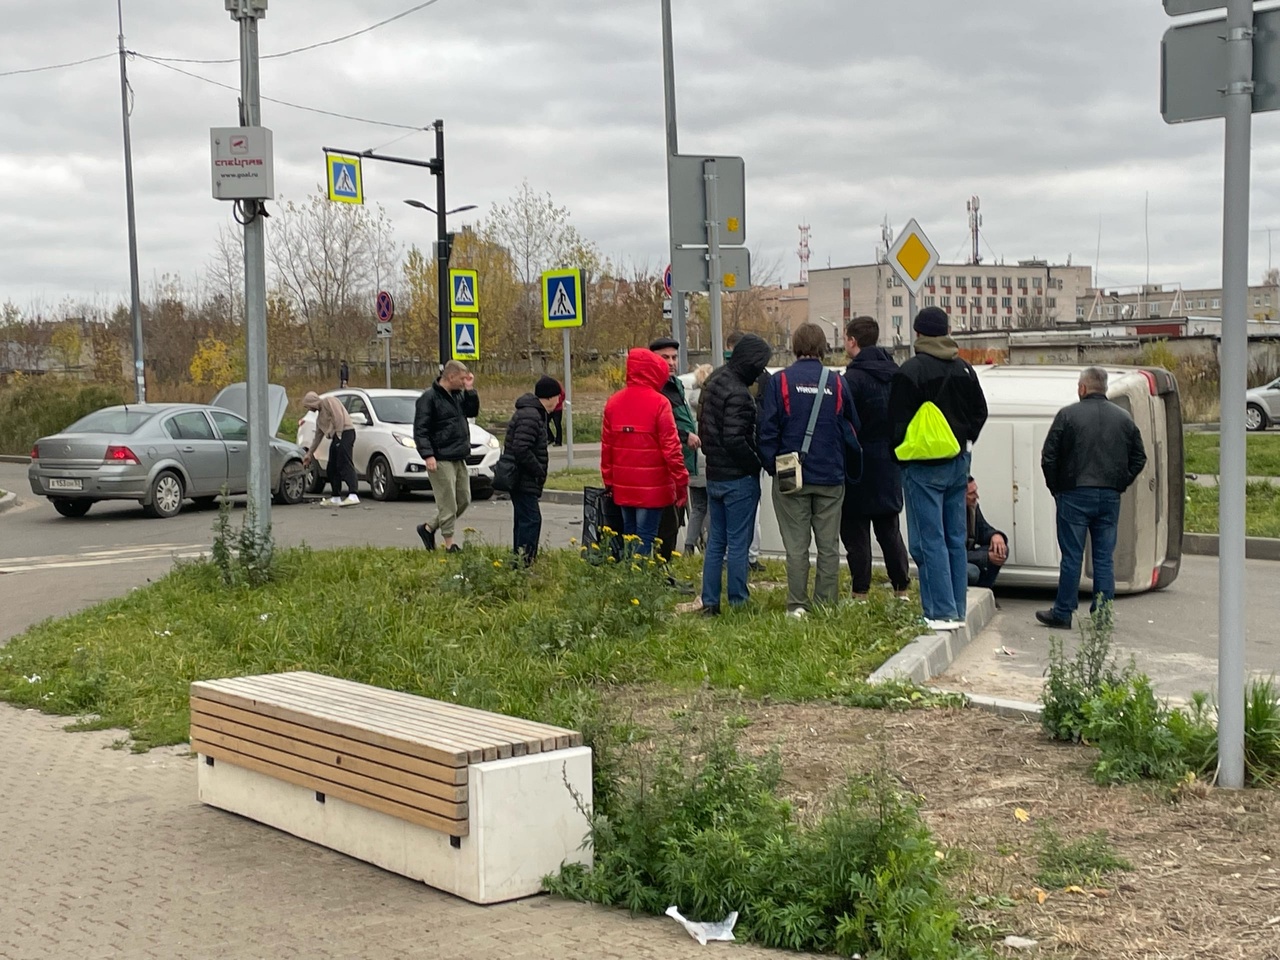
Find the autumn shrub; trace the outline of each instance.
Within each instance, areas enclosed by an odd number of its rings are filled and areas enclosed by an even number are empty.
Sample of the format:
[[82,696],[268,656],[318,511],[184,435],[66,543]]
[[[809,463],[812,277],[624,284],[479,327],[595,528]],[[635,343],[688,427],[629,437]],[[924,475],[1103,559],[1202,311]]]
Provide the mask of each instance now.
[[28,455],[36,439],[59,432],[76,420],[100,408],[126,402],[126,393],[121,387],[89,384],[44,376],[15,378],[11,385],[0,390],[0,455]]

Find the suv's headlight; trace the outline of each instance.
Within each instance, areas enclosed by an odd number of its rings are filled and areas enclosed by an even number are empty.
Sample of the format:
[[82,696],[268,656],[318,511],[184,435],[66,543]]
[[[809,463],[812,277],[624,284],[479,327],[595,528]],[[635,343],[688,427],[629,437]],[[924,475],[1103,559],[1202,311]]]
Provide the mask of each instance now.
[[416,450],[416,445],[412,437],[399,433],[393,432],[393,438],[400,445],[410,449]]
[[496,437],[492,435],[490,435],[486,445],[491,449],[498,449],[500,446],[500,444]]

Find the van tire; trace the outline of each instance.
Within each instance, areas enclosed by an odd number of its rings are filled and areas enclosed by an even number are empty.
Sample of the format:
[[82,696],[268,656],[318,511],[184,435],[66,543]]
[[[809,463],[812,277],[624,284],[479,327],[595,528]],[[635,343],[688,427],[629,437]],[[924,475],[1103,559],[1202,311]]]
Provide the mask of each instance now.
[[1246,426],[1247,430],[1257,432],[1266,430],[1270,424],[1267,415],[1260,405],[1253,403],[1248,403],[1246,411]]

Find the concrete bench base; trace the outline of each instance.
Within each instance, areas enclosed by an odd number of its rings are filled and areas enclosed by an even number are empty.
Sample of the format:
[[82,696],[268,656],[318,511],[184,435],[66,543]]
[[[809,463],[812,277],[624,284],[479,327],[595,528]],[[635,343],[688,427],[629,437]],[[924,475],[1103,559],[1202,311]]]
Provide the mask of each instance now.
[[468,765],[470,833],[459,838],[331,797],[226,762],[200,757],[197,780],[200,801],[254,820],[479,904],[495,903],[537,894],[544,876],[557,871],[564,862],[592,864],[591,848],[582,846],[590,826],[577,804],[590,808],[592,801],[592,753],[586,746]]

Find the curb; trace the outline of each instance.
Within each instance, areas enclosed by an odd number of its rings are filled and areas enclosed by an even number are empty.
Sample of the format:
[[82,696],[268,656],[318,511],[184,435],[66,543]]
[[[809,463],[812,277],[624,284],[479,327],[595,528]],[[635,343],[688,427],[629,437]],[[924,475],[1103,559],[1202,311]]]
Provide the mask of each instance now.
[[[1183,533],[1183,550],[1184,554],[1215,557],[1219,555],[1219,536],[1214,534]],[[1247,537],[1245,547],[1246,559],[1280,561],[1280,539],[1259,537]]]
[[570,491],[544,490],[542,496],[542,501],[547,503],[582,506],[583,501],[583,496],[582,491]]
[[22,464],[28,464],[32,461],[29,456],[8,455],[0,455],[0,462]]
[[17,505],[18,501],[16,493],[8,492],[0,496],[0,513],[1,513]]
[[918,636],[868,677],[870,683],[881,683],[892,679],[907,680],[922,685],[944,672],[955,658],[986,626],[994,618],[996,607],[993,593],[987,589],[972,588],[968,592],[966,623],[964,628]]
[[1042,704],[1001,698],[978,694],[964,693],[970,707],[989,712],[1001,717],[1034,721],[1040,721],[1043,710]]

